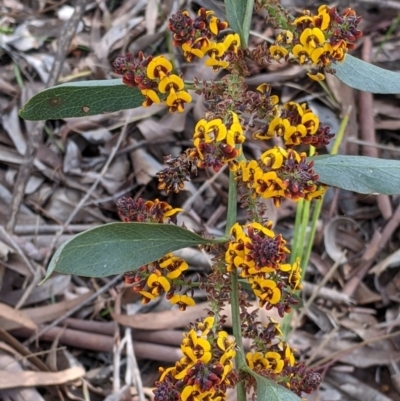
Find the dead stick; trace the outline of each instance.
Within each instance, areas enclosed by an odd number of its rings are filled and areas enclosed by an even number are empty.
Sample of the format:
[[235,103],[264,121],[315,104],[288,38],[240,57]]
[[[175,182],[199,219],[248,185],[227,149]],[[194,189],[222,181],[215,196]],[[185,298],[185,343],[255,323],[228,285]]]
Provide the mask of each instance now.
[[[114,337],[100,334],[70,329],[65,329],[61,327],[53,327],[40,336],[40,340],[52,342],[57,338],[60,343],[69,346],[100,352],[112,352],[115,341]],[[149,359],[170,363],[174,363],[182,357],[182,351],[177,347],[173,347],[142,341],[135,341],[134,346],[135,353],[138,358]],[[22,328],[13,331],[13,335],[27,338],[34,333],[32,329]]]
[[[373,97],[372,93],[361,91],[358,98],[359,108],[359,122],[361,135],[362,139],[372,145],[376,143],[375,125],[373,113]],[[378,207],[382,215],[386,221],[391,217],[393,212],[390,200],[387,195],[377,195],[377,201]],[[371,39],[368,35],[364,40],[362,51],[362,59],[367,62],[371,62],[371,57],[372,43]],[[373,146],[362,146],[363,155],[376,158],[379,157],[378,149]]]

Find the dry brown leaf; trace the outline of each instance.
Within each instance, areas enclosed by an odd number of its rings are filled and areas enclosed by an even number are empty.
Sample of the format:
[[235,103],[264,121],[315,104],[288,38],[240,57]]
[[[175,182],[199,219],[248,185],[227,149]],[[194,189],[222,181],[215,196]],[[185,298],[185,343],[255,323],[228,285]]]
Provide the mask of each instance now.
[[37,329],[37,325],[33,322],[31,318],[24,313],[23,311],[15,309],[3,303],[0,303],[0,327],[6,330],[7,325],[13,325],[16,327],[26,327],[35,330]]
[[75,367],[57,372],[37,372],[33,371],[13,372],[9,372],[4,370],[0,370],[0,389],[4,389],[39,386],[51,386],[63,384],[82,378],[85,374],[85,370],[81,367]]
[[[29,296],[23,305],[30,305],[48,300],[57,295],[63,294],[68,287],[71,280],[71,276],[67,275],[60,275],[52,277],[39,287],[34,288],[34,289]],[[7,303],[11,305],[15,305],[19,300],[22,296],[25,290],[21,289],[17,290],[5,292],[3,291],[0,295],[0,300]]]
[[[152,118],[147,118],[138,123],[137,126],[140,131],[146,140],[149,141],[157,140],[163,138],[167,138],[171,136],[174,132],[172,128],[164,125],[160,122]],[[178,114],[177,112],[173,114]]]
[[147,34],[151,35],[155,33],[156,27],[157,25],[158,13],[160,5],[158,0],[148,0],[147,2],[145,14],[145,24],[147,32]]
[[109,30],[107,32],[96,46],[94,49],[94,52],[99,59],[102,60],[106,58],[111,51],[115,43],[120,40],[126,38],[131,30],[139,25],[143,21],[143,17],[137,17],[126,21],[127,22],[122,23],[117,23]]
[[348,394],[351,397],[357,400],[368,401],[393,401],[393,400],[372,387],[362,382],[352,375],[346,374],[342,372],[336,372],[332,370],[329,372],[328,377],[333,380],[337,384],[341,391]]
[[2,115],[2,123],[3,127],[7,132],[10,139],[12,140],[15,147],[20,155],[25,155],[27,144],[24,136],[22,133],[18,113],[18,107],[13,107],[9,112]]
[[[23,401],[27,400],[32,401],[44,401],[44,397],[43,399],[36,388],[25,388],[21,387],[6,389],[1,390],[2,399],[6,400],[7,399],[15,401]],[[0,352],[0,367],[8,370],[10,374],[19,373],[23,371],[22,367],[17,361],[14,352],[11,352],[12,356],[7,353]]]
[[368,288],[368,287],[364,282],[360,282],[353,294],[353,297],[358,305],[362,305],[369,304],[375,302],[380,302],[382,299],[381,295],[376,292],[375,292]]
[[318,349],[318,357],[322,358],[328,357],[339,351],[342,353],[334,358],[340,361],[359,368],[367,368],[373,366],[381,366],[389,364],[392,361],[400,361],[400,352],[387,351],[383,350],[377,350],[367,345],[354,349],[353,349],[356,343],[336,338],[330,341],[322,347],[319,347],[324,340],[323,338],[316,338],[315,335],[303,331],[297,330],[291,337],[291,345],[300,351],[304,351],[311,349]]
[[[134,168],[135,176],[137,184],[141,185],[145,185],[149,183],[156,175],[156,173],[160,171],[164,168],[162,164],[152,156],[144,149],[138,148],[130,153],[131,160]],[[136,141],[130,138],[130,145],[136,144]]]
[[383,130],[393,130],[395,131],[400,129],[400,120],[394,120],[384,119],[386,120],[382,120],[376,121],[375,126],[376,129]]
[[349,218],[340,216],[330,220],[324,227],[324,241],[325,249],[330,258],[335,262],[345,263],[347,260],[347,258],[343,256],[343,251],[337,246],[336,239],[339,234],[338,232],[339,226],[351,224],[357,226],[356,222]]
[[[71,309],[84,302],[88,298],[92,295],[92,292],[87,292],[89,293],[79,296],[73,300],[64,301],[44,306],[39,306],[31,308],[25,308],[20,311],[31,320],[35,324],[33,325],[49,322],[59,317],[67,312]],[[22,326],[17,322],[9,322],[1,325],[4,330],[13,330]]]
[[374,266],[373,268],[369,270],[369,273],[378,276],[382,273],[389,267],[398,267],[400,264],[400,249],[399,249]]

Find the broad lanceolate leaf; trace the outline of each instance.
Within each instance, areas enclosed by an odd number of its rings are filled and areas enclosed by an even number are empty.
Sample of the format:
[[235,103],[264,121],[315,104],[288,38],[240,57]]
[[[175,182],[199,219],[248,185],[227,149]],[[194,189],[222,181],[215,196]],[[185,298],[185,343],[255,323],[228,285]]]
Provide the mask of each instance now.
[[319,176],[319,181],[328,185],[348,190],[364,194],[384,194],[391,195],[400,194],[400,161],[382,159],[360,156],[332,155],[324,155],[309,158],[314,161],[314,169]]
[[254,372],[249,368],[245,367],[243,370],[252,375],[256,379],[257,385],[257,399],[261,401],[302,401],[299,397],[289,390],[271,380],[264,377]]
[[395,72],[380,68],[350,55],[347,55],[343,63],[338,63],[333,66],[336,71],[336,76],[343,82],[349,86],[359,90],[374,93],[380,93],[387,94],[391,93],[396,94],[400,93],[400,74]]
[[68,83],[49,88],[37,94],[28,101],[20,111],[20,117],[29,120],[45,120],[60,119],[70,117],[81,117],[100,114],[109,113],[121,110],[135,108],[141,106],[144,98],[139,89],[129,87],[123,84],[121,79],[113,79],[111,80],[99,80]]
[[155,261],[168,253],[183,248],[203,244],[217,243],[225,240],[221,239],[213,240],[205,239],[183,228],[168,224],[144,223],[109,223],[89,230],[79,234],[67,241],[57,250],[49,264],[46,279],[55,271],[66,274],[72,274],[91,277],[103,277],[134,270],[145,264]]
[[226,14],[229,25],[232,30],[239,34],[241,42],[241,45],[243,48],[247,48],[252,14],[253,12],[253,8],[254,0],[225,0]]

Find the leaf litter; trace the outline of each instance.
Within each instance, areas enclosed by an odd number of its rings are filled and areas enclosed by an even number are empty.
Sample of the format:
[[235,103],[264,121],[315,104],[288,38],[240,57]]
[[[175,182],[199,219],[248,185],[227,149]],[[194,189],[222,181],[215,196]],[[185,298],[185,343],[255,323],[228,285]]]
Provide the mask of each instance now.
[[[104,115],[46,122],[41,132],[39,149],[11,236],[0,234],[0,389],[2,396],[12,399],[48,400],[59,399],[61,394],[82,399],[88,390],[92,400],[102,400],[109,396],[138,396],[138,374],[143,384],[143,393],[149,396],[160,362],[166,365],[180,357],[179,344],[187,322],[205,314],[202,293],[196,293],[198,305],[186,314],[179,313],[163,301],[142,308],[139,297],[119,281],[54,275],[43,287],[28,287],[41,277],[55,248],[75,234],[103,223],[117,221],[115,202],[122,195],[148,199],[157,198],[155,174],[163,166],[163,156],[179,153],[189,146],[192,129],[204,112],[203,100],[197,97],[193,105],[182,115],[165,113],[165,107],[141,108]],[[400,344],[400,272],[398,259],[400,214],[399,195],[384,199],[331,189],[327,195],[304,285],[304,300],[315,298],[297,322],[291,338],[301,359],[316,365],[324,374],[324,384],[312,400],[399,400]],[[17,173],[24,161],[28,138],[37,123],[19,120],[18,111],[31,96],[44,88],[54,61],[58,34],[73,12],[72,4],[56,5],[51,3],[5,0],[1,25],[10,29],[10,34],[3,34],[0,43],[0,218],[2,227],[6,225],[15,191]],[[168,16],[176,6],[175,1],[129,1],[87,3],[85,12],[72,37],[58,83],[91,79],[115,79],[111,64],[118,54],[128,51],[167,54],[170,50],[165,29]],[[350,120],[340,153],[350,155],[375,153],[379,157],[399,160],[400,154],[398,99],[393,95],[373,95],[369,102],[358,101],[359,94],[333,77],[328,77],[327,84],[335,102],[315,84],[309,83],[302,68],[278,63],[267,70],[252,66],[252,75],[248,80],[249,86],[271,81],[275,93],[288,100],[312,100],[314,108],[328,107],[338,123],[342,115],[350,109]],[[223,231],[227,188],[226,172],[210,182],[210,175],[202,171],[179,196],[161,196],[176,207],[189,206],[182,218],[189,227]],[[385,36],[397,11],[376,3],[375,9],[365,1],[357,0],[354,7],[363,15],[365,35],[371,35],[372,62],[383,68],[399,71],[400,29],[397,25],[389,36]],[[291,237],[295,207],[287,201],[280,210],[271,212],[279,229]],[[201,64],[186,65],[175,52],[176,65],[189,77],[214,78]],[[191,265],[190,273],[206,274],[210,262],[199,254],[187,255]],[[320,2],[284,0],[285,6],[314,8]],[[319,285],[343,251],[346,255],[325,285]],[[359,113],[373,117],[370,135],[356,117]],[[197,1],[199,6],[214,7],[217,14],[223,7],[222,2]],[[140,374],[126,364],[135,352]],[[131,338],[133,347],[116,347],[119,340]],[[258,152],[257,145],[250,140],[246,152]],[[120,145],[104,172],[104,166],[121,138]],[[258,37],[250,35],[250,46],[261,41]],[[263,35],[272,33],[271,28],[263,26]],[[338,6],[347,6],[347,2],[338,1]]]

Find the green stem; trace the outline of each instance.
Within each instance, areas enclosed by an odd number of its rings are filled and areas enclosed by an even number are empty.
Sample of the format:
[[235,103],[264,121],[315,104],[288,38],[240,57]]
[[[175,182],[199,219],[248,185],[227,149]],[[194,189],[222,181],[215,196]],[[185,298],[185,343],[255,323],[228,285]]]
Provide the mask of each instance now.
[[[240,318],[239,295],[238,273],[236,269],[231,274],[231,292],[230,296],[232,319],[232,328],[238,349],[235,359],[237,369],[240,369],[245,363],[241,327]],[[235,180],[234,173],[230,171],[229,182],[228,204],[227,219],[225,236],[229,238],[231,228],[237,222],[237,184]],[[237,401],[246,401],[246,393],[242,382],[239,382],[237,386]]]
[[230,170],[229,181],[228,202],[227,219],[226,224],[225,237],[229,238],[232,226],[236,223],[237,219],[237,182],[236,184],[234,173]]
[[291,254],[290,263],[294,263],[296,259],[297,255],[298,257],[301,249],[303,245],[300,240],[301,238],[299,233],[300,233],[301,222],[302,212],[304,205],[304,201],[302,198],[297,204],[296,212],[294,229],[292,246],[292,250]]
[[[298,208],[296,212],[296,216],[294,233],[295,237],[293,243],[293,251],[291,259],[291,263],[294,263],[296,256],[300,256],[303,252],[305,253],[302,259],[301,257],[302,275],[301,283],[303,281],[309,261],[316,233],[316,227],[322,208],[324,196],[323,194],[321,200],[317,201],[314,208],[311,223],[310,232],[307,241],[307,246],[305,252],[304,251],[304,241],[305,239],[304,231],[308,224],[310,205],[310,201],[305,205],[298,204]],[[351,108],[349,107],[342,119],[341,123],[330,154],[337,154],[339,150],[349,119],[351,111]],[[291,327],[291,323],[293,316],[293,312],[291,312],[284,316],[281,325],[282,332],[285,338],[289,334]],[[299,225],[302,225],[303,234],[301,233]],[[311,156],[314,153],[310,153]]]

